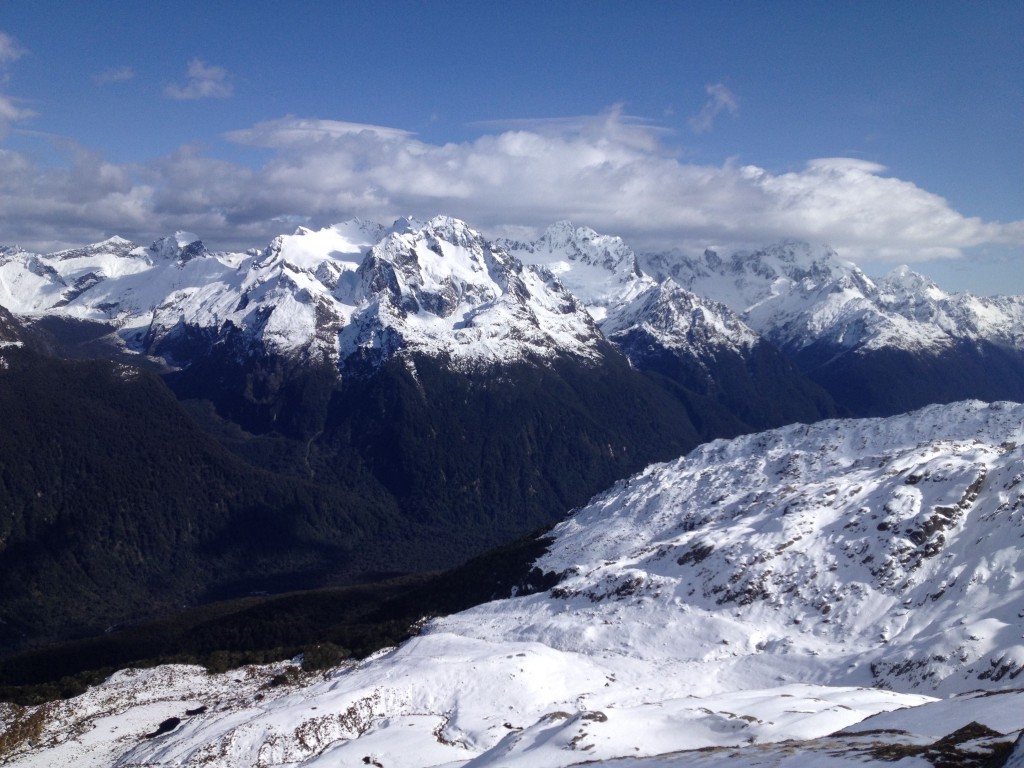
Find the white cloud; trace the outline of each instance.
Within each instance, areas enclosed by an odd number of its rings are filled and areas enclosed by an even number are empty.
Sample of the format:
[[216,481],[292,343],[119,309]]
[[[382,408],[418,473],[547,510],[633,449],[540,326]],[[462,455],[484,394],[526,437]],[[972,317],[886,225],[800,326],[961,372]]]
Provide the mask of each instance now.
[[114,232],[142,241],[180,228],[197,232],[215,247],[259,247],[287,227],[282,222],[301,219],[316,227],[356,215],[386,223],[402,215],[426,217],[442,212],[460,217],[486,232],[528,232],[564,218],[624,237],[637,248],[761,245],[784,237],[828,242],[848,258],[908,262],[961,255],[965,249],[989,245],[1024,246],[1024,222],[1004,224],[961,215],[943,198],[908,181],[890,177],[881,165],[846,158],[814,159],[802,169],[779,174],[753,165],[700,165],[683,162],[662,144],[662,130],[630,120],[614,110],[559,130],[552,124],[488,133],[465,143],[431,144],[404,130],[337,121],[285,118],[227,134],[229,140],[266,149],[269,158],[257,169],[214,158],[190,147],[141,166],[117,166],[81,150],[70,151],[65,167],[38,167],[27,156],[0,152],[0,229],[6,242],[89,241]]
[[208,65],[198,58],[194,58],[189,61],[188,68],[188,82],[183,86],[176,84],[169,84],[164,91],[166,97],[182,100],[190,100],[206,98],[225,98],[231,96],[233,92],[233,87],[226,69],[218,66]]
[[12,99],[0,94],[0,126],[3,126],[6,122],[24,119],[34,116],[36,114],[34,111],[17,107]]
[[96,83],[103,84],[128,81],[133,79],[135,75],[133,67],[128,66],[123,67],[108,69],[95,76]]
[[505,132],[511,131],[533,133],[548,137],[591,137],[591,139],[612,140],[622,144],[631,144],[640,149],[657,150],[659,137],[672,133],[669,129],[658,126],[650,119],[624,114],[624,105],[620,103],[612,106],[600,114],[550,118],[536,118],[478,121],[473,126],[489,130]]
[[292,117],[287,117],[282,119],[263,122],[251,128],[234,131],[227,134],[227,138],[234,142],[266,148],[285,149],[292,147],[304,148],[312,145],[342,137],[366,133],[382,140],[391,139],[406,139],[415,135],[404,130],[372,125],[330,120],[301,119]]
[[707,84],[705,89],[709,97],[699,113],[688,120],[689,124],[694,133],[704,133],[710,131],[718,115],[724,112],[734,115],[738,113],[739,105],[737,97],[722,83]]
[[15,39],[0,30],[0,65],[4,65],[17,60],[28,51],[20,46]]
[[[35,111],[18,107],[12,98],[0,92],[0,140],[5,136],[10,123],[35,116]],[[19,45],[15,39],[0,30],[0,83],[7,83],[8,75],[6,71],[6,65],[17,60],[28,51]]]

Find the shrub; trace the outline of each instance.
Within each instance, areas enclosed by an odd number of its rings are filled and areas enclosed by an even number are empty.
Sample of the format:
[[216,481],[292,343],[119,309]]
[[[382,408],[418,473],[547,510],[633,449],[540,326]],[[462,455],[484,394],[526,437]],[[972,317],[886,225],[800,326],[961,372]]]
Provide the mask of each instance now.
[[304,672],[314,672],[329,669],[338,665],[343,661],[351,656],[350,650],[330,642],[326,642],[311,646],[307,646],[303,651],[301,666]]

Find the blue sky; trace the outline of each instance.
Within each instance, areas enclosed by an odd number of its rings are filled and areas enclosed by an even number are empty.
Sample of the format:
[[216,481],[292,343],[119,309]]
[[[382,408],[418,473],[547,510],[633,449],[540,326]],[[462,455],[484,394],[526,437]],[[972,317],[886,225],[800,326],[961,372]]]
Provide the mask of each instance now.
[[117,233],[144,243],[175,229],[194,230],[215,248],[256,248],[298,224],[317,226],[357,215],[385,222],[400,215],[453,214],[490,234],[529,234],[560,218],[622,236],[637,248],[749,247],[787,237],[826,242],[875,274],[908,262],[949,289],[1024,293],[1024,6],[1018,2],[718,2],[712,3],[484,2],[22,2],[0,2],[0,242],[44,249],[93,241]]

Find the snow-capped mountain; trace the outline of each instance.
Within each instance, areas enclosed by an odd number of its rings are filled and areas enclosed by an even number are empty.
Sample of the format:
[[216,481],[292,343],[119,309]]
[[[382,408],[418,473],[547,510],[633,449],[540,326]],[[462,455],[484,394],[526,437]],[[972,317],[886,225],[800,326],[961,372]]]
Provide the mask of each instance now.
[[194,235],[179,232],[144,249],[118,237],[81,249],[42,256],[18,252],[5,254],[0,265],[0,305],[27,317],[50,315],[112,323],[128,348],[165,356],[184,365],[199,339],[210,345],[228,334],[241,332],[268,353],[328,360],[342,366],[348,357],[387,356],[405,348],[463,360],[493,361],[567,354],[595,358],[600,335],[590,317],[548,271],[518,261],[460,221],[439,216],[425,223],[402,219],[388,232],[378,225],[354,221],[315,231],[300,228],[294,235],[277,237],[262,253],[211,255]]
[[546,266],[575,295],[579,297],[610,339],[623,338],[631,332],[642,331],[661,347],[680,353],[712,354],[719,346],[738,351],[748,350],[758,340],[758,335],[741,321],[738,316],[723,304],[704,300],[669,280],[658,282],[641,271],[635,254],[620,237],[601,235],[586,227],[574,228],[570,222],[563,221],[549,227],[535,242],[499,241],[524,262]]
[[198,335],[209,343],[236,331],[268,353],[337,363],[337,332],[354,311],[350,288],[364,253],[383,233],[379,226],[355,220],[316,231],[301,228],[291,235],[278,236],[262,253],[220,256],[217,261],[227,267],[221,274],[189,280],[187,287],[176,288],[154,307],[149,324],[132,339],[136,347],[151,353],[163,354],[188,361],[190,339]]
[[931,323],[955,339],[991,341],[1020,350],[1024,349],[1024,297],[1016,296],[977,297],[966,293],[948,294],[927,278],[902,265],[876,282],[878,301],[883,308],[909,320],[924,324]]
[[[279,402],[282,389],[311,371],[366,375],[394,356],[424,355],[456,369],[527,362],[548,364],[565,356],[594,364],[617,348],[636,368],[662,376],[675,396],[703,401],[688,408],[704,422],[700,431],[713,436],[835,414],[829,399],[723,304],[701,298],[670,281],[659,284],[640,270],[634,252],[620,239],[560,221],[533,242],[489,241],[464,222],[441,215],[427,222],[401,219],[388,229],[359,220],[278,237],[262,252],[212,255],[192,233],[179,233],[143,248],[118,238],[80,249],[41,256],[11,251],[0,265],[0,303],[27,318],[66,318],[106,323],[118,348],[157,357],[181,371],[172,384],[182,397],[212,399],[219,411],[251,429],[285,428],[278,417],[293,406]],[[240,404],[226,403],[224,390],[247,393]]]
[[646,271],[660,278],[670,276],[689,290],[725,303],[742,316],[749,325],[784,350],[796,352],[814,343],[827,342],[841,349],[868,349],[892,348],[913,351],[941,350],[961,341],[991,341],[1024,350],[1024,297],[976,297],[969,294],[947,294],[926,278],[903,266],[876,282],[829,247],[786,241],[756,251],[735,253],[725,258],[710,249],[696,259],[678,253],[644,254],[639,260]]
[[736,417],[747,428],[760,428],[801,420],[813,420],[835,414],[831,400],[727,306],[680,287],[670,276],[658,282],[641,270],[635,254],[620,238],[599,234],[586,227],[575,228],[567,221],[553,225],[535,242],[506,242],[510,251],[529,263],[541,264],[557,274],[596,318],[604,335],[640,370],[654,372],[676,385],[707,399],[702,408],[709,421],[723,420],[718,434],[740,431],[742,426],[725,427],[724,422]]
[[600,358],[600,332],[574,296],[565,289],[549,271],[520,262],[461,221],[447,217],[437,217],[422,225],[408,225],[400,231],[393,231],[371,249],[358,271],[360,284],[352,296],[359,308],[340,335],[341,359],[372,354],[386,357],[401,349],[410,349],[459,361],[505,362],[521,358],[548,358],[563,353],[585,358]]
[[976,297],[969,294],[947,294],[926,278],[904,266],[875,281],[829,248],[785,241],[754,252],[737,252],[726,258],[711,250],[696,258],[677,253],[646,254],[639,259],[643,269],[660,278],[671,277],[691,291],[726,303],[755,330],[785,353],[800,369],[829,392],[840,406],[856,415],[888,415],[935,402],[947,402],[967,398],[1024,400],[1024,297]]
[[[551,547],[536,565],[563,574],[560,584],[545,592],[501,600],[425,624],[420,635],[397,649],[305,679],[297,687],[265,685],[282,667],[241,670],[214,678],[187,666],[121,673],[72,702],[53,704],[40,714],[34,745],[24,741],[12,753],[12,765],[223,765],[560,766],[616,760],[613,765],[714,765],[730,756],[742,766],[793,758],[793,765],[816,765],[826,758],[859,764],[942,753],[950,764],[1009,753],[1024,724],[1019,677],[1024,669],[1024,583],[1019,572],[1024,503],[1024,404],[964,402],[891,418],[798,425],[703,446],[677,461],[656,465],[610,488],[553,530]],[[33,711],[7,712],[3,719],[28,723]]]
[[726,306],[700,297],[681,288],[669,278],[662,283],[652,286],[608,316],[602,324],[602,329],[612,341],[627,349],[635,345],[630,339],[639,334],[645,336],[649,344],[654,343],[677,354],[695,355],[706,366],[719,350],[725,349],[741,354],[748,352],[761,338],[744,323]]
[[176,290],[206,283],[231,267],[209,256],[201,242],[186,233],[179,233],[175,236],[158,240],[149,248],[143,248],[118,237],[85,247],[42,256],[21,251],[8,252],[0,256],[0,303],[16,314],[30,317],[51,314],[77,319],[137,325],[144,320],[147,324],[153,310]]
[[[700,258],[674,253],[636,255],[622,239],[559,221],[535,241],[487,240],[460,221],[442,216],[427,222],[401,220],[389,229],[357,220],[316,231],[300,228],[295,234],[276,238],[265,251],[245,254],[210,254],[194,234],[181,232],[143,248],[117,237],[83,248],[41,256],[6,247],[0,254],[0,305],[28,318],[49,315],[113,323],[129,347],[148,352],[164,349],[163,341],[186,330],[209,338],[240,329],[276,354],[310,354],[339,363],[355,351],[409,346],[466,360],[543,353],[563,346],[568,353],[592,357],[593,328],[579,313],[574,296],[608,335],[642,323],[645,308],[655,315],[645,328],[663,340],[665,348],[680,348],[696,323],[707,322],[702,334],[714,345],[748,348],[757,333],[793,357],[826,346],[836,352],[894,350],[934,354],[965,342],[995,344],[1019,352],[1024,350],[1024,298],[949,294],[905,267],[875,281],[827,247],[790,242],[724,257],[708,249]],[[683,298],[672,286],[653,292],[667,277],[695,296]],[[691,319],[682,326],[665,323],[666,312]]]
[[499,238],[498,244],[525,263],[546,266],[575,295],[580,298],[597,321],[603,321],[609,313],[631,302],[655,285],[655,281],[641,272],[634,253],[620,237],[601,235],[588,227],[574,227],[569,221],[561,221],[551,226],[535,241],[517,241]]

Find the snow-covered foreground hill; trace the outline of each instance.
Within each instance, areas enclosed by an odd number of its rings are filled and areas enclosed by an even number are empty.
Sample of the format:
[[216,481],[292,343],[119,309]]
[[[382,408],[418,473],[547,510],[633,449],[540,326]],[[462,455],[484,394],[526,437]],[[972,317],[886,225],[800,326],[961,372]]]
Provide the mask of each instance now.
[[797,425],[709,445],[617,484],[557,527],[540,567],[566,573],[549,592],[502,600],[426,624],[418,638],[368,660],[281,685],[268,685],[284,664],[212,676],[189,666],[122,672],[75,700],[2,715],[10,733],[28,734],[9,753],[12,765],[231,766],[561,766],[617,759],[615,766],[696,765],[827,765],[908,757],[901,765],[968,764],[969,755],[1007,754],[1024,724],[1024,582],[1021,571],[1024,530],[1024,405],[965,402],[885,419]]

